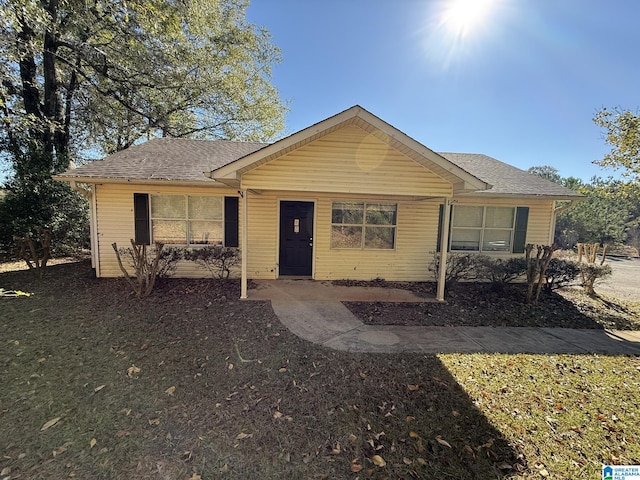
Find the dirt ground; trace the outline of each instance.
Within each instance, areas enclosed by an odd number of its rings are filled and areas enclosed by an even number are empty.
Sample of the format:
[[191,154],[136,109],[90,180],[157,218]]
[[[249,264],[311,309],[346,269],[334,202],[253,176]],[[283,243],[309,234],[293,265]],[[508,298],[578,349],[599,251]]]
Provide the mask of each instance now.
[[[369,303],[361,302],[345,302],[346,306],[360,319],[367,324],[425,325],[454,326],[458,325],[473,326],[503,326],[581,328],[595,329],[608,328],[632,330],[640,330],[640,259],[625,259],[613,258],[609,260],[613,271],[612,277],[596,282],[595,289],[598,294],[594,297],[587,296],[579,286],[563,288],[550,294],[543,292],[537,305],[524,304],[525,292],[523,284],[509,284],[497,289],[489,284],[461,283],[447,291],[446,303],[397,304],[380,302]],[[430,283],[421,284],[385,283],[391,285],[414,289],[418,287],[427,293],[434,294],[435,285]]]

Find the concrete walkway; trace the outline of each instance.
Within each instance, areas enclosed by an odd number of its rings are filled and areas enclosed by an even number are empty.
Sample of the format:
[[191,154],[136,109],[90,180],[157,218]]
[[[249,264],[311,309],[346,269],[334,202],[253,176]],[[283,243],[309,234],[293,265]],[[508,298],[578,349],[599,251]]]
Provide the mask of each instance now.
[[377,287],[353,287],[335,286],[330,283],[307,280],[256,280],[257,288],[248,290],[248,300],[270,300],[275,313],[283,324],[293,333],[306,340],[337,350],[356,352],[391,353],[399,352],[440,353],[462,353],[485,352],[517,353],[626,354],[640,355],[640,331],[631,331],[547,328],[503,327],[377,326],[365,325],[343,305],[341,301],[418,302],[434,301],[434,299],[417,296],[410,291]]

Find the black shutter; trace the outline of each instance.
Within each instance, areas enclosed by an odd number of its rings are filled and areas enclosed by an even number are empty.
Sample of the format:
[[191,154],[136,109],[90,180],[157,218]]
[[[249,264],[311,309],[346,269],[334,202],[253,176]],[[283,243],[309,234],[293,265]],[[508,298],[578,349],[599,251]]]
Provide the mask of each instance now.
[[[444,204],[440,204],[439,207],[438,222],[437,243],[436,248],[436,252],[440,252],[441,248],[441,244],[443,231],[444,209]],[[449,232],[448,243],[447,252],[451,244],[451,222],[453,214],[453,206],[450,207],[449,226]]]
[[438,226],[437,237],[436,252],[440,252],[441,248],[442,232],[443,227],[444,211],[444,205],[440,203],[439,207]]
[[517,207],[516,212],[516,216],[514,236],[513,253],[524,253],[525,251],[526,235],[527,231],[528,219],[529,207]]
[[239,247],[239,201],[238,197],[225,197],[224,206],[224,245],[227,247]]
[[142,244],[149,245],[150,243],[149,206],[149,195],[147,194],[134,193],[134,212],[135,234],[135,240],[136,244]]

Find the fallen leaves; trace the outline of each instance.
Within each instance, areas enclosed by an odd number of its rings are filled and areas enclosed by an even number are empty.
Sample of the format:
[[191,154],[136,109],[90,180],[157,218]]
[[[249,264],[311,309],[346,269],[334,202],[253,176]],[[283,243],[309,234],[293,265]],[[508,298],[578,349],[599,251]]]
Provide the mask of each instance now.
[[127,369],[127,376],[131,378],[136,374],[140,373],[141,369],[134,364]]
[[452,448],[450,444],[439,435],[438,434],[435,438],[436,440],[439,444],[449,448]]
[[176,389],[176,387],[175,386],[171,386],[165,390],[165,393],[170,396],[173,396]]
[[58,456],[67,451],[67,445],[65,444],[63,445],[62,445],[52,452],[53,457],[54,457]]
[[48,421],[41,427],[40,431],[44,431],[57,424],[61,419],[61,417],[57,417]]
[[374,455],[371,459],[375,466],[382,467],[386,466],[386,462],[381,455]]

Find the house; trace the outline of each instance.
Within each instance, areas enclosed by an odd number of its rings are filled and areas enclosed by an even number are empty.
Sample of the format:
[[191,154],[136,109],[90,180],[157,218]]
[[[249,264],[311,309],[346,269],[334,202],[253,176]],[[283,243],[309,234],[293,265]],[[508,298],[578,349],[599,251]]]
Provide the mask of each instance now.
[[[558,201],[579,199],[580,194],[481,154],[436,153],[357,105],[272,144],[163,138],[148,141],[59,175],[55,178],[90,192],[92,261],[98,277],[121,276],[111,244],[127,245],[132,237],[142,244],[156,241],[193,248],[209,244],[237,246],[242,250],[242,298],[247,296],[247,279],[276,279],[287,276],[306,277],[318,280],[383,278],[392,281],[422,281],[435,279],[428,267],[436,250],[446,252],[480,252],[499,257],[522,255],[526,243],[552,244]],[[206,275],[191,261],[178,267],[177,275],[187,277]],[[444,299],[444,282],[440,281],[437,297]]]

